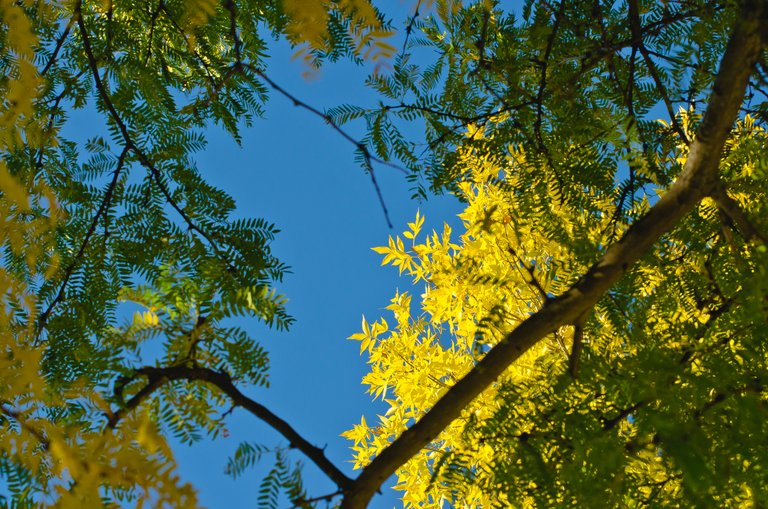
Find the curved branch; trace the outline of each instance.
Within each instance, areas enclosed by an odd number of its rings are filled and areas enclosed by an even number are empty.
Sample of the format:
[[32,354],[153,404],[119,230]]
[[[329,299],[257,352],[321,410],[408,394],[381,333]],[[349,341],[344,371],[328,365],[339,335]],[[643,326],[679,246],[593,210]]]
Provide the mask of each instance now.
[[143,367],[135,370],[136,375],[147,376],[148,384],[130,399],[122,409],[117,411],[109,418],[108,426],[114,427],[125,412],[136,407],[154,391],[169,381],[180,380],[205,382],[214,386],[229,397],[234,405],[243,408],[267,424],[289,441],[290,447],[297,449],[305,455],[327,476],[335,483],[340,490],[348,491],[355,482],[347,476],[326,457],[323,448],[316,447],[303,437],[287,422],[275,414],[271,410],[245,395],[235,386],[231,377],[228,373],[215,371],[204,367],[178,365],[167,367]]
[[662,235],[669,231],[708,193],[717,186],[717,170],[724,143],[741,105],[749,77],[764,45],[760,33],[768,23],[765,2],[745,2],[741,18],[733,29],[714,84],[708,106],[698,132],[690,147],[689,156],[680,176],[667,192],[644,216],[630,227],[620,241],[612,245],[581,279],[564,294],[548,302],[536,313],[523,322],[490,351],[468,374],[455,385],[416,423],[379,454],[363,471],[342,501],[341,509],[363,509],[384,481],[421,449],[427,445],[469,405],[473,399],[489,386],[517,359],[546,336],[561,326],[575,322],[579,316],[592,308],[598,301]]

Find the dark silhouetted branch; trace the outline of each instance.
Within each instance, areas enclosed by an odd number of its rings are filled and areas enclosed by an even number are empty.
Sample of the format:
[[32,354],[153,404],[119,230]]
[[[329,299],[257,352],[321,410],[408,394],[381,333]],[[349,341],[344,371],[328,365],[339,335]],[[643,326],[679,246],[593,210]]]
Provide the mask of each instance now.
[[[214,386],[230,398],[233,404],[246,410],[267,424],[289,441],[290,447],[297,449],[305,455],[342,490],[348,490],[354,481],[346,475],[325,456],[324,449],[314,446],[297,432],[291,425],[264,406],[243,394],[234,384],[229,373],[216,371],[202,367],[178,365],[166,367],[143,367],[135,370],[135,375],[147,377],[147,385],[129,400],[122,409],[112,414],[108,421],[108,426],[114,427],[125,412],[137,407],[152,393],[167,382],[180,380],[205,382]],[[123,386],[134,379],[128,378],[119,382]]]

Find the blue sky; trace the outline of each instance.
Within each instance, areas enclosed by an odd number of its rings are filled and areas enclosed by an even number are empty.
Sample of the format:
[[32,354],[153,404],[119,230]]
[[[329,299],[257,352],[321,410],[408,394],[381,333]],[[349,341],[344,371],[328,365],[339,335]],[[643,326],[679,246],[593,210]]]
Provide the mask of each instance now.
[[[372,320],[388,313],[384,308],[397,289],[410,289],[409,281],[398,278],[396,269],[380,266],[381,257],[369,249],[386,243],[388,235],[402,232],[419,208],[426,217],[425,231],[440,227],[445,219],[455,224],[461,207],[453,196],[431,197],[425,202],[415,202],[402,174],[388,167],[376,166],[376,174],[395,229],[389,230],[370,179],[354,161],[353,146],[320,120],[278,94],[272,92],[265,117],[256,121],[254,127],[244,130],[241,148],[219,129],[210,129],[208,150],[198,155],[198,167],[209,182],[227,191],[237,200],[239,215],[268,218],[282,230],[273,245],[274,253],[293,268],[279,290],[289,298],[288,310],[298,320],[287,334],[272,331],[251,320],[244,325],[271,353],[271,388],[244,391],[290,422],[303,435],[318,446],[327,446],[328,457],[352,476],[349,442],[338,435],[360,421],[362,414],[372,423],[385,407],[371,401],[360,381],[367,370],[358,343],[344,339],[359,330],[362,315]],[[270,446],[287,443],[248,413],[236,410],[230,419],[229,437],[193,445],[176,447],[182,475],[199,488],[202,503],[212,509],[235,507],[255,507],[259,483],[264,471],[256,468],[235,481],[223,474],[226,461],[242,439]],[[283,43],[271,44],[267,75],[300,99],[322,110],[342,103],[375,104],[376,94],[362,85],[371,65],[359,67],[346,62],[327,65],[309,81],[302,76],[303,66],[291,58],[292,50]],[[306,461],[305,474],[312,497],[336,490]],[[370,504],[372,508],[399,506],[397,493],[387,490]],[[392,2],[393,13],[402,21],[413,1]]]

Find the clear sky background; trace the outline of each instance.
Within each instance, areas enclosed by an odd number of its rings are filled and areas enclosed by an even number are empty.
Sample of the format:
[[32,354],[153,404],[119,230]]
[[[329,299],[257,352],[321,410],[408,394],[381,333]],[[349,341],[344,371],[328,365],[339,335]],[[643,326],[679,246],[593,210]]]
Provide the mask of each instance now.
[[[380,266],[381,257],[369,248],[386,244],[388,235],[401,233],[419,208],[426,217],[424,232],[441,227],[445,219],[455,225],[461,206],[452,196],[432,197],[421,203],[409,199],[411,192],[403,174],[382,165],[374,168],[395,229],[389,230],[370,179],[354,160],[354,147],[315,116],[272,91],[265,116],[244,132],[241,148],[216,127],[208,131],[208,150],[198,155],[198,167],[209,182],[224,189],[236,199],[239,216],[264,217],[282,229],[272,246],[276,255],[293,269],[278,290],[289,298],[288,310],[297,320],[289,332],[272,331],[252,320],[243,324],[271,353],[271,388],[265,389],[248,388],[245,392],[291,423],[299,432],[317,446],[327,446],[326,454],[351,477],[358,474],[351,469],[350,441],[338,436],[365,416],[369,423],[377,422],[376,414],[385,412],[382,402],[373,403],[360,382],[368,367],[359,353],[359,343],[344,339],[360,330],[363,314],[371,321],[390,314],[385,309],[397,289],[411,289],[410,281],[398,277],[396,268]],[[229,421],[229,437],[175,448],[183,477],[198,487],[202,503],[211,509],[256,507],[259,484],[265,472],[261,469],[250,470],[235,481],[224,474],[225,463],[242,439],[270,446],[288,443],[245,411],[235,410]],[[344,103],[372,105],[378,100],[376,93],[364,86],[365,76],[373,69],[370,63],[360,68],[348,62],[325,65],[310,81],[303,77],[302,63],[291,59],[293,51],[282,41],[270,45],[267,75],[302,100],[322,110]],[[311,497],[333,492],[336,488],[309,462],[305,460],[305,475]],[[388,0],[386,6],[400,29],[416,1]],[[400,506],[397,493],[388,488],[370,504],[372,508]],[[349,129],[356,137],[364,134],[360,126]],[[267,457],[263,466],[271,466],[272,458]],[[394,42],[402,45],[402,34]]]

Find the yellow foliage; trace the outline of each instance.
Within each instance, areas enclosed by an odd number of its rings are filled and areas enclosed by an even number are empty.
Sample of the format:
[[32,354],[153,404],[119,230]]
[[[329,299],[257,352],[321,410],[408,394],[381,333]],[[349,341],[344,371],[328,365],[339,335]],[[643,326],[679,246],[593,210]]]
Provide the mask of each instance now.
[[299,47],[295,57],[302,59],[307,66],[313,66],[313,51],[328,52],[332,49],[332,41],[329,32],[329,17],[337,14],[348,21],[349,34],[354,42],[354,54],[374,62],[391,58],[397,49],[387,41],[395,32],[384,28],[370,0],[283,0],[283,5],[287,18],[286,34],[291,42]]
[[[623,457],[615,481],[617,497],[634,481],[644,494],[649,484],[670,478],[668,457],[662,461],[653,433],[645,437],[626,415],[613,422],[607,417],[630,405],[610,398],[653,398],[668,402],[671,392],[691,390],[695,379],[716,378],[715,363],[704,355],[707,334],[717,335],[721,349],[730,326],[720,315],[730,307],[702,303],[702,288],[730,284],[712,274],[745,270],[754,252],[715,241],[723,227],[718,203],[705,198],[690,219],[664,240],[650,256],[636,265],[616,292],[627,301],[598,303],[583,330],[593,368],[591,385],[569,372],[575,327],[563,327],[544,339],[515,362],[497,382],[476,398],[450,426],[395,473],[405,507],[534,507],[534,500],[525,495],[538,487],[494,467],[500,461],[526,469],[532,457],[542,462],[539,469],[553,477],[552,490],[567,489],[587,468],[582,456],[569,465],[573,450],[556,451],[558,444],[578,443],[564,425],[545,422],[555,410],[561,418],[597,423],[593,438]],[[541,308],[544,302],[563,293],[587,270],[589,265],[629,224],[616,213],[615,195],[586,188],[582,191],[583,202],[574,206],[548,197],[552,186],[540,178],[524,151],[511,147],[506,161],[494,163],[476,156],[471,148],[459,147],[460,164],[472,172],[458,187],[466,207],[460,215],[464,232],[456,239],[448,226],[417,240],[424,220],[420,213],[401,236],[389,237],[387,245],[373,248],[389,264],[424,286],[417,309],[412,309],[410,293],[397,292],[386,309],[394,314],[396,325],[387,328],[385,320],[363,324],[363,332],[349,337],[361,342],[361,352],[367,352],[370,371],[362,378],[369,394],[386,402],[389,410],[373,424],[365,420],[343,435],[353,441],[354,468],[363,468],[427,411],[505,335]],[[746,211],[759,210],[752,173],[760,167],[765,139],[748,116],[736,128],[720,167],[731,179],[728,192]],[[731,342],[727,372],[759,363],[742,343]],[[624,209],[637,218],[650,207],[648,196],[640,195]],[[509,421],[509,414],[518,418],[497,438],[483,424]],[[685,163],[687,148],[682,145],[663,164]],[[443,469],[445,460],[467,468],[449,479]],[[629,363],[647,379],[640,382],[626,378]],[[541,438],[535,451],[527,440],[531,431],[554,438]],[[675,380],[668,370],[687,370],[688,381]],[[641,319],[628,318],[632,305],[644,310]],[[585,458],[591,456],[590,441],[579,443]],[[492,441],[510,444],[500,452],[487,444]],[[510,388],[514,388],[514,411],[507,406]],[[708,240],[701,241],[703,227],[715,232]],[[641,382],[652,396],[635,395]],[[606,391],[609,379],[616,394],[595,396]],[[685,129],[691,128],[690,118],[681,112]],[[691,330],[697,331],[698,344],[691,345]],[[715,302],[726,294],[718,286]],[[670,482],[668,489],[673,493],[680,486]],[[477,138],[483,134],[471,129],[469,135]],[[540,401],[551,398],[546,408]],[[713,269],[717,259],[723,266]]]

